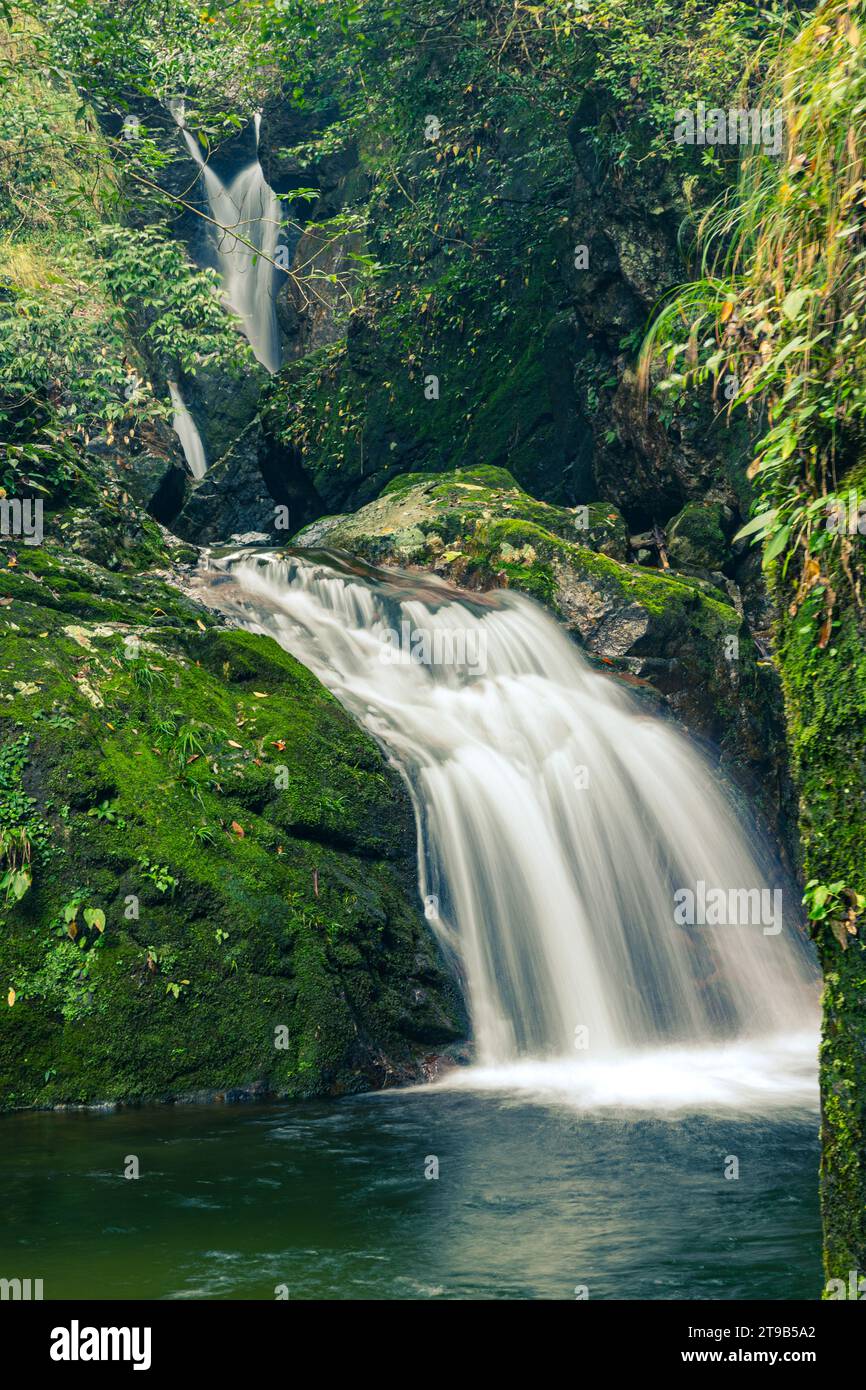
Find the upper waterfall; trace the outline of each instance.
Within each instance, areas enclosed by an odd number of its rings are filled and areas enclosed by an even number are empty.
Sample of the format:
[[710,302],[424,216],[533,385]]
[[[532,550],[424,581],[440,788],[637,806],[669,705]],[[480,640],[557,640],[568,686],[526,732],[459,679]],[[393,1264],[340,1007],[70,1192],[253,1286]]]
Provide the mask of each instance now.
[[[216,250],[227,305],[237,314],[257,360],[271,373],[279,370],[281,355],[275,300],[275,259],[279,243],[282,217],[280,200],[267,183],[257,156],[225,183],[204,157],[198,138],[186,127],[183,102],[168,103],[170,111],[180,128],[191,156],[200,167],[211,216],[217,225],[214,229]],[[255,117],[256,149],[259,137],[260,117]]]
[[[313,670],[388,751],[412,790],[419,828],[420,891],[432,926],[463,975],[481,1063],[500,1064],[522,1057],[565,1057],[586,1046],[596,1058],[665,1042],[703,1043],[797,1032],[816,1015],[813,973],[796,928],[797,908],[778,914],[778,881],[753,849],[709,763],[671,723],[645,714],[629,691],[593,670],[551,617],[525,597],[506,592],[482,596],[460,595],[434,578],[391,571],[358,575],[315,556],[242,551],[214,562],[216,601],[254,630],[269,633]],[[700,897],[703,886],[768,908],[764,915],[740,925],[681,925],[674,912],[684,890]]]

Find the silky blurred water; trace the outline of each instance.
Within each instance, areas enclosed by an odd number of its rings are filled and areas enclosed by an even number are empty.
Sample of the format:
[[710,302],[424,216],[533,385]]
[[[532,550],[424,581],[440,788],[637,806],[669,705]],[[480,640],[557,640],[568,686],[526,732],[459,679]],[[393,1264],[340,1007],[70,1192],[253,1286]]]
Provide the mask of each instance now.
[[[782,1108],[762,1117],[729,1107],[706,1110],[577,1109],[532,1089],[476,1091],[467,1072],[458,1090],[423,1089],[288,1106],[154,1108],[114,1113],[25,1114],[0,1120],[0,1179],[4,1196],[0,1233],[0,1277],[43,1278],[46,1298],[274,1299],[277,1286],[286,1285],[291,1299],[574,1299],[577,1286],[587,1285],[590,1299],[784,1299],[818,1297],[821,1285],[817,1175],[817,1118],[811,1107]],[[139,1157],[140,1179],[122,1176],[128,1155]],[[739,1160],[739,1179],[724,1179],[731,1155]],[[432,1157],[438,1160],[439,1179],[425,1178]]]
[[[648,717],[629,691],[597,673],[544,608],[517,594],[469,595],[425,574],[359,568],[348,556],[246,549],[213,558],[198,574],[201,587],[234,621],[272,636],[310,668],[377,740],[404,776],[415,804],[419,836],[419,888],[432,929],[462,974],[478,1059],[493,1066],[529,1058],[574,1057],[576,1042],[601,1060],[646,1046],[762,1039],[810,1029],[813,1077],[818,1026],[817,969],[803,934],[798,890],[770,886],[785,882],[755,828],[740,819],[710,762],[670,721]],[[700,884],[779,902],[777,922],[731,920],[690,929],[677,924],[674,906],[682,889]],[[430,661],[412,660],[412,632],[429,647]]]

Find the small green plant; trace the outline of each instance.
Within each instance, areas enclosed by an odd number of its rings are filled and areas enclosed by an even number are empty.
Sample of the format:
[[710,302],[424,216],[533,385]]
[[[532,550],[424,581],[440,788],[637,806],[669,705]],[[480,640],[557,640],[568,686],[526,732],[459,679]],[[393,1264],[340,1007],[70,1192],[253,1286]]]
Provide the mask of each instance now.
[[167,679],[164,673],[158,668],[150,666],[143,660],[129,662],[132,680],[139,689],[148,694],[167,683]]
[[175,743],[175,753],[180,762],[185,763],[191,758],[200,756],[206,752],[206,746],[199,734],[196,726],[189,724],[179,730]]
[[34,851],[49,852],[50,829],[36,812],[36,800],[23,790],[22,781],[31,739],[26,733],[0,747],[0,889],[8,906],[20,900],[32,885]]
[[217,837],[213,829],[205,824],[194,826],[192,833],[193,838],[197,843],[207,845],[214,845],[217,841]]
[[844,951],[849,943],[849,938],[857,935],[857,920],[866,906],[866,896],[850,888],[841,879],[827,885],[816,879],[810,879],[806,885],[803,902],[810,920],[815,923],[829,922],[834,935]]
[[178,982],[168,982],[166,986],[166,993],[171,994],[177,1001],[181,996],[182,992],[189,986],[190,982],[187,978]]
[[200,807],[204,808],[204,803],[202,795],[202,785],[199,779],[194,776],[192,770],[185,768],[177,777],[178,786],[179,785],[198,801]]
[[100,821],[116,824],[121,829],[126,828],[126,822],[123,817],[119,817],[108,800],[103,800],[98,806],[92,807],[88,810],[87,815]]
[[160,893],[172,891],[178,886],[178,880],[170,872],[167,866],[159,864],[144,855],[140,855],[138,861],[138,866],[142,876],[152,882]]
[[[106,918],[103,910],[95,907],[82,907],[87,896],[85,891],[79,889],[61,910],[57,925],[57,935],[67,936],[73,941],[77,941],[80,948],[84,949],[99,942],[105,930]],[[97,934],[88,936],[88,932]]]
[[17,902],[27,893],[32,884],[31,854],[32,850],[30,839],[25,828],[20,826],[0,830],[0,860],[5,860],[6,867],[0,878],[0,889],[4,894],[7,907]]
[[41,711],[36,711],[33,717],[34,722],[42,723],[51,728],[70,729],[75,728],[77,722],[71,715],[60,713],[47,714]]

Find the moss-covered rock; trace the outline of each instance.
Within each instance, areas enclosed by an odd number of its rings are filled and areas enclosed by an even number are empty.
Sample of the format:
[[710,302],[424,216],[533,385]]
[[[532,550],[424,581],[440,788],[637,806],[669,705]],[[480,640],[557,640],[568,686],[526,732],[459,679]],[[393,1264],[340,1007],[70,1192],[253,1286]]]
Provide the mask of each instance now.
[[705,579],[624,563],[628,538],[618,509],[601,503],[567,509],[538,501],[520,488],[506,469],[485,466],[442,474],[409,474],[390,481],[380,498],[351,515],[323,519],[296,535],[295,545],[340,548],[374,563],[428,568],[466,588],[509,587],[548,605],[596,662],[650,693],[654,690],[690,729],[720,745],[737,770],[774,816],[775,789],[767,764],[773,709],[772,673],[758,664],[756,650],[741,615],[727,594]]
[[729,561],[728,535],[731,528],[732,512],[719,502],[689,502],[666,526],[667,549],[671,560],[676,566],[716,571]]
[[23,873],[0,899],[0,1108],[153,1099],[250,1089],[289,1095],[336,1093],[422,1075],[425,1055],[462,1036],[466,1025],[461,1002],[417,904],[414,819],[406,792],[377,749],[310,673],[269,639],[221,627],[152,569],[173,563],[158,528],[144,520],[138,544],[115,543],[110,514],[99,517],[105,553],[119,558],[115,572],[64,548],[75,518],[54,514],[44,547],[2,551],[0,593],[0,869]]
[[850,1269],[862,1269],[866,1260],[866,945],[862,913],[858,921],[847,916],[854,894],[866,894],[866,722],[866,654],[861,616],[849,595],[841,595],[830,643],[819,646],[819,633],[825,618],[825,594],[817,585],[799,610],[784,609],[779,634],[779,661],[783,679],[792,770],[799,794],[799,822],[804,880],[832,889],[824,916],[812,925],[824,976],[822,1041],[821,1045],[822,1153],[821,1187],[826,1277],[847,1280]]

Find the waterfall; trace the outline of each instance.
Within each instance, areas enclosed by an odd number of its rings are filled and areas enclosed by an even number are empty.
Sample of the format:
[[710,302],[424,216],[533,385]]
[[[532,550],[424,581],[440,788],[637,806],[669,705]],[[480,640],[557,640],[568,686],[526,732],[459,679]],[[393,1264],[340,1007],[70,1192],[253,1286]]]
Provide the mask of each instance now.
[[183,399],[179,386],[173,379],[168,379],[169,392],[174,410],[172,425],[179,439],[192,476],[198,480],[205,476],[207,466],[204,448],[198,428]]
[[[495,1067],[529,1058],[576,1058],[584,1048],[597,1060],[662,1045],[699,1047],[813,1031],[817,1004],[813,965],[798,930],[794,888],[777,898],[778,871],[771,877],[704,755],[668,720],[646,714],[631,691],[593,669],[557,623],[531,600],[507,591],[475,596],[456,591],[433,577],[372,569],[325,552],[286,553],[243,550],[212,560],[202,578],[210,600],[251,630],[269,634],[310,668],[384,747],[410,787],[418,822],[420,892],[432,927],[463,977],[480,1063]],[[735,903],[764,904],[740,925],[679,924],[674,909],[689,889],[701,911],[702,893],[736,890]]]
[[[200,167],[211,217],[220,225],[214,229],[216,249],[227,305],[239,318],[257,360],[272,374],[280,367],[280,342],[275,302],[274,261],[278,247],[282,214],[280,200],[267,183],[257,157],[226,184],[205,160],[198,140],[186,126],[183,101],[169,102],[169,109],[180,128],[191,156]],[[259,142],[260,115],[255,115],[256,150]]]

